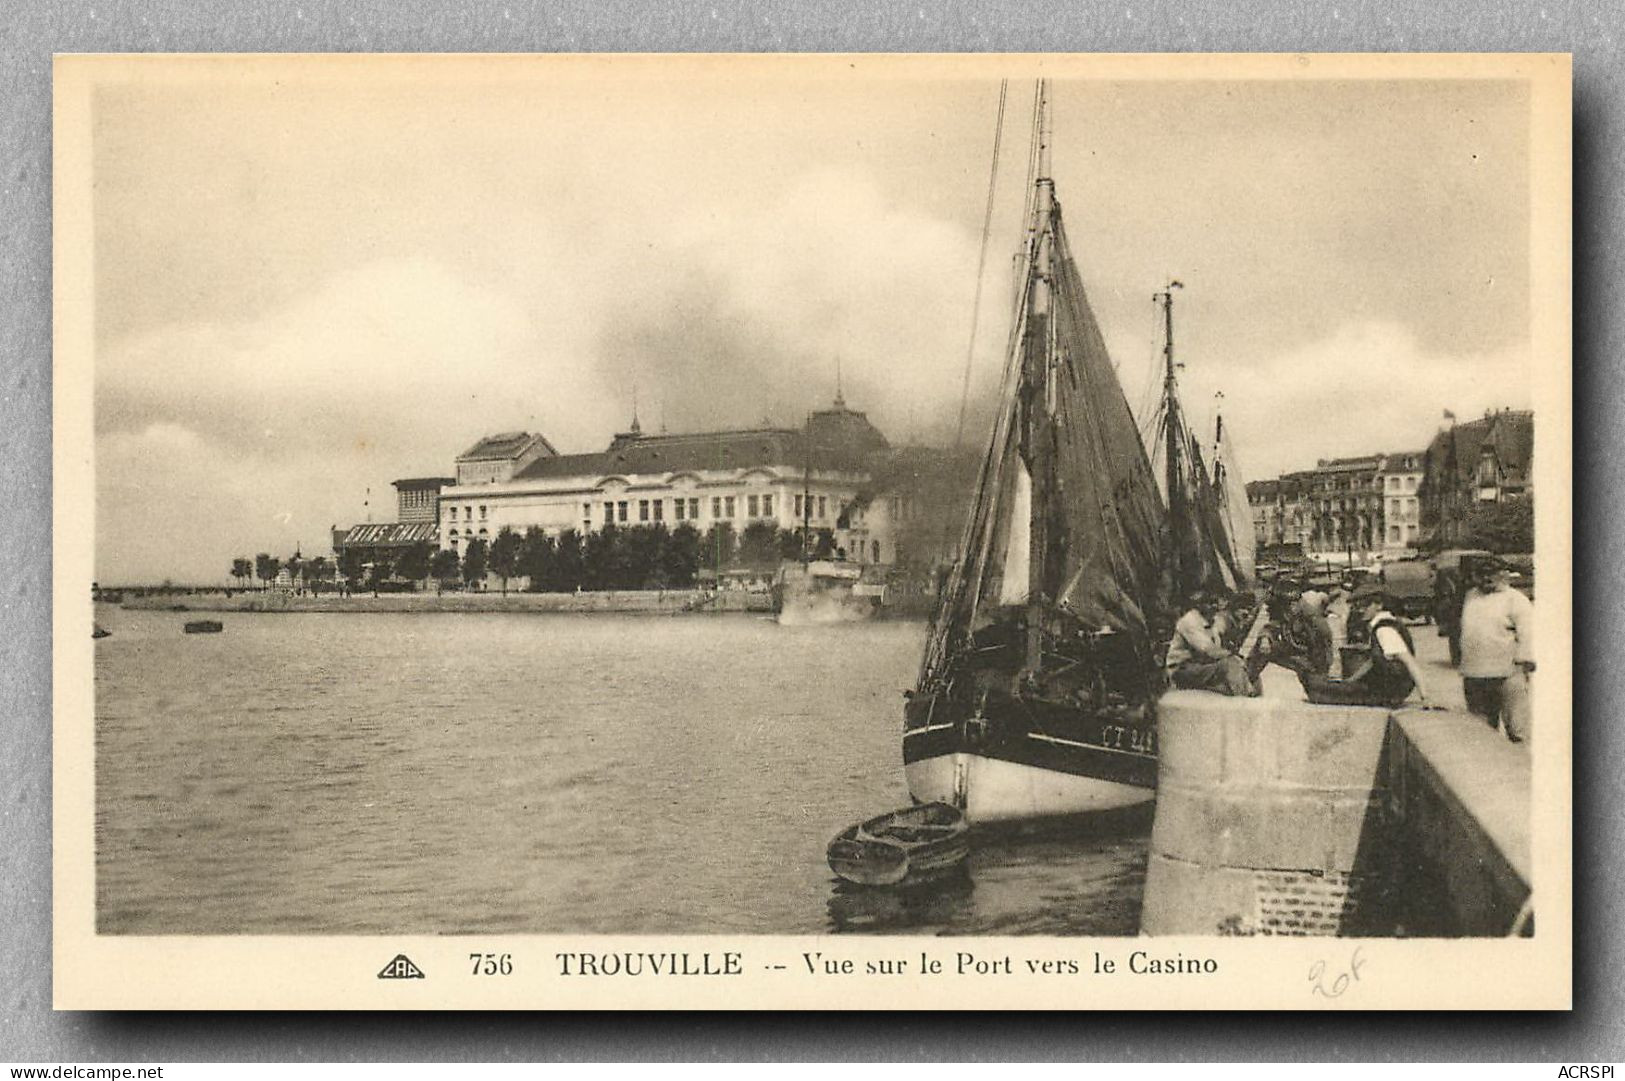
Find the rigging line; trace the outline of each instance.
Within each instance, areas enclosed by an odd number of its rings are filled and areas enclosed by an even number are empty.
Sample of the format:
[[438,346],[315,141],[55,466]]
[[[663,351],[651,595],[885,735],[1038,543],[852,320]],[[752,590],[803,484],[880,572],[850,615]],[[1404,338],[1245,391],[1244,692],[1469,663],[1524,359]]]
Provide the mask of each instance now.
[[971,319],[970,333],[965,362],[961,399],[953,448],[957,453],[962,442],[971,383],[972,368],[984,282],[984,276],[994,207],[1008,87],[1008,79],[1001,81],[1000,86],[992,160],[982,227]]

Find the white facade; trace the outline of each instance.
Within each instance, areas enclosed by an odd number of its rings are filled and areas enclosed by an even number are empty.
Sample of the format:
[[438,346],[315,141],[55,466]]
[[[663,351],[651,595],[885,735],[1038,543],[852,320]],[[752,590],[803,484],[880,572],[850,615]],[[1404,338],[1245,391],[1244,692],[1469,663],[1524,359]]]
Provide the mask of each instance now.
[[1421,530],[1420,491],[1423,475],[1423,452],[1386,455],[1379,473],[1379,482],[1383,504],[1383,534],[1381,546],[1385,558],[1402,554],[1419,540]]
[[[681,470],[669,473],[586,474],[449,487],[440,492],[440,546],[464,552],[470,539],[481,538],[489,543],[505,527],[521,535],[534,525],[554,536],[569,528],[586,535],[611,523],[627,527],[663,524],[670,529],[687,523],[703,533],[719,522],[731,523],[737,538],[752,522],[770,522],[782,530],[793,531],[803,526],[803,498],[806,502],[807,522],[813,531],[832,530],[836,544],[852,561],[890,563],[896,558],[887,500],[853,507],[868,478],[862,473],[814,472],[809,476],[790,464],[711,470]],[[843,511],[851,507],[845,528],[837,525]]]

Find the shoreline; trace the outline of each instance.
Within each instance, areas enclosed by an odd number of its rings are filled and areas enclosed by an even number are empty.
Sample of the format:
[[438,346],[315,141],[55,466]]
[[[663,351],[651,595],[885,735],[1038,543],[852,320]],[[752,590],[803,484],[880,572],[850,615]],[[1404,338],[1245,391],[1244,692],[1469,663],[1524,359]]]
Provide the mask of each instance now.
[[771,596],[740,591],[668,590],[628,590],[573,593],[477,592],[430,593],[336,594],[298,595],[276,592],[245,592],[143,596],[122,601],[118,606],[127,610],[197,612],[312,613],[387,613],[438,612],[573,614],[623,613],[678,616],[726,613],[771,613]]

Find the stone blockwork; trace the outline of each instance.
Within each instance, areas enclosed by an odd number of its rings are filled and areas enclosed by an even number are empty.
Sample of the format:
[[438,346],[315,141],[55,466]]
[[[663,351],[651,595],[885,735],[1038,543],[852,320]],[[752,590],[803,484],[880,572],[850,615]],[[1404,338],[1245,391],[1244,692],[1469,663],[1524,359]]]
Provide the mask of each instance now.
[[[1174,692],[1159,706],[1159,788],[1142,919],[1146,934],[1505,934],[1519,922],[1527,891],[1527,759],[1481,725],[1458,712],[1394,716],[1378,708],[1321,706],[1279,698],[1235,699],[1202,692]],[[1522,767],[1522,796],[1513,776]]]
[[1533,934],[1533,921],[1530,830],[1531,778],[1528,755],[1472,716],[1408,711],[1395,714],[1391,731],[1390,803],[1394,817],[1405,824],[1405,836],[1412,865],[1426,871],[1438,884],[1446,922],[1456,933],[1466,935]]
[[1164,697],[1159,707],[1159,789],[1141,928],[1148,934],[1270,934],[1355,933],[1369,921],[1366,899],[1381,894],[1388,847],[1372,843],[1386,833],[1386,712],[1377,709],[1313,705],[1277,698],[1237,699],[1200,692],[1175,692]]

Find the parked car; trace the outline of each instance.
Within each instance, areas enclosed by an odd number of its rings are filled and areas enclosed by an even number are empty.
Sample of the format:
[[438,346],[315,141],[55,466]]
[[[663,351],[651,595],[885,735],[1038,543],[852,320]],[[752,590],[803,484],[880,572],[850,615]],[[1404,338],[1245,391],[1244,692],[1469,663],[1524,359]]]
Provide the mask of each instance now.
[[1405,559],[1385,564],[1379,576],[1383,589],[1395,599],[1397,610],[1393,613],[1403,619],[1420,619],[1425,621],[1435,617],[1435,570],[1429,563],[1420,559]]

